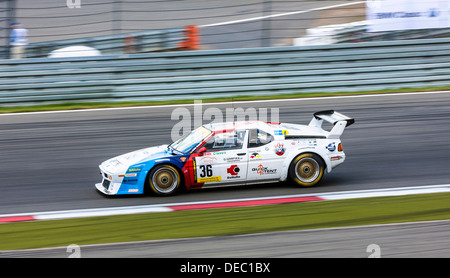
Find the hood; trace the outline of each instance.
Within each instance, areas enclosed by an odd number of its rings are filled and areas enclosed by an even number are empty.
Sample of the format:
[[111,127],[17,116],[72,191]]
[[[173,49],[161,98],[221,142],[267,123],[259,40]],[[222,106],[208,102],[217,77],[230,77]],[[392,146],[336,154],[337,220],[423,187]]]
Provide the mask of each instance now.
[[132,165],[136,164],[143,161],[165,157],[168,155],[167,150],[167,145],[161,145],[161,146],[146,148],[127,153],[110,159],[102,163],[101,167],[108,172],[113,173],[125,173],[128,168]]

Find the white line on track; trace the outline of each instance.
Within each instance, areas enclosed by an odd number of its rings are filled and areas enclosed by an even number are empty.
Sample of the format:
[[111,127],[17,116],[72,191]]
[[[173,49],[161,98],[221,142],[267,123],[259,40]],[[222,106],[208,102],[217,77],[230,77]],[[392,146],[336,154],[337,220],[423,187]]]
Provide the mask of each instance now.
[[[286,102],[298,101],[319,100],[345,99],[358,98],[368,98],[402,96],[420,95],[441,94],[449,94],[450,91],[429,91],[427,92],[414,92],[373,94],[363,95],[337,96],[319,97],[297,98],[273,99],[243,101],[214,102],[208,103],[209,102],[202,103],[203,106],[208,105],[217,105],[238,104],[261,103]],[[6,113],[0,114],[0,117],[12,116],[29,115],[47,114],[70,113],[74,113],[106,111],[123,110],[150,109],[159,108],[182,107],[193,106],[198,104],[192,103],[193,104],[187,103],[183,104],[153,105],[145,106],[117,107],[107,108],[80,109],[74,110],[41,111],[37,112],[28,112],[10,113]]]
[[238,20],[222,22],[220,23],[209,24],[198,26],[201,27],[210,27],[226,25],[240,23],[248,22],[253,21],[265,19],[278,17],[287,16],[305,13],[324,10],[329,9],[342,7],[352,5],[365,3],[365,1],[359,1],[357,2],[339,4],[321,7],[304,10],[291,12],[276,14],[264,16],[250,18]]

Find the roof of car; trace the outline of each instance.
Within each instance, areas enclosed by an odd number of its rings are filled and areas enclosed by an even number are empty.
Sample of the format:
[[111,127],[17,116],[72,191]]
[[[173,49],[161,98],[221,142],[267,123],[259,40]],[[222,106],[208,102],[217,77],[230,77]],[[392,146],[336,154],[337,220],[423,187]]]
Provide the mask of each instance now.
[[234,122],[209,123],[203,126],[213,131],[229,130],[242,129],[263,128],[267,129],[267,131],[269,131],[273,128],[267,123],[262,121],[238,121]]
[[215,132],[222,132],[235,130],[250,129],[261,129],[267,132],[271,133],[275,135],[288,135],[317,136],[325,136],[329,133],[321,128],[305,125],[273,122],[255,121],[237,121],[235,122],[212,123],[203,125],[206,128]]

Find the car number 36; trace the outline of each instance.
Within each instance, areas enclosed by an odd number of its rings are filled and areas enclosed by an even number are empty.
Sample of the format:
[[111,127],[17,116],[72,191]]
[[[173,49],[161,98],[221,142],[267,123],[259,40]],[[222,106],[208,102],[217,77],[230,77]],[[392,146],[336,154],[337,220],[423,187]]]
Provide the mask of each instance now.
[[199,166],[200,170],[199,176],[202,177],[209,177],[213,176],[212,165],[201,165]]

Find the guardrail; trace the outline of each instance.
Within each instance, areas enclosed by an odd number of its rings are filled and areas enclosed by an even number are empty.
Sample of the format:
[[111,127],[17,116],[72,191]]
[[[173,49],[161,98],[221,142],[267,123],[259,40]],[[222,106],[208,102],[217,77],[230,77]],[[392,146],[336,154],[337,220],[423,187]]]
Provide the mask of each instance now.
[[112,102],[119,101],[151,101],[185,99],[200,99],[249,95],[255,96],[315,92],[333,92],[375,90],[392,88],[415,87],[444,86],[450,85],[450,39],[431,39],[425,40],[339,44],[322,46],[261,48],[251,49],[188,51],[110,56],[44,59],[0,60],[0,105],[27,105],[39,103],[98,101]]
[[103,55],[120,54],[127,52],[127,47],[131,52],[141,53],[157,51],[167,51],[180,49],[182,48],[178,45],[184,41],[184,32],[183,28],[176,28],[172,29],[169,29],[120,34],[105,36],[98,36],[94,37],[45,42],[28,44],[26,52],[26,58],[32,58],[47,57],[52,51],[70,46],[76,46],[80,45],[94,48],[100,51]]

